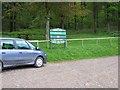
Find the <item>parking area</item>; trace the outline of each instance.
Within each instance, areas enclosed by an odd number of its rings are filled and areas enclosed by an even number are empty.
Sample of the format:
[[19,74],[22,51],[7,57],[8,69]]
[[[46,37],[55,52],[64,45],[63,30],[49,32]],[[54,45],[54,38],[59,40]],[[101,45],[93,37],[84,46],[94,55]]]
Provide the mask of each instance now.
[[118,86],[118,56],[111,56],[113,57],[98,58],[94,59],[80,60],[72,61],[68,61],[56,63],[47,63],[44,67],[40,68],[35,68],[31,66],[20,67],[12,69],[7,69],[2,72],[2,87],[5,88],[117,88]]

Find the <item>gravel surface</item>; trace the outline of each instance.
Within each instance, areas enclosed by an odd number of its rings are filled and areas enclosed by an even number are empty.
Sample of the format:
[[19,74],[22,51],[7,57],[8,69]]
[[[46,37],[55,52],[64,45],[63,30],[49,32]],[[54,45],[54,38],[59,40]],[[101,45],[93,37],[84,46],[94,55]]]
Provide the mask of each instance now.
[[15,69],[7,69],[2,72],[2,87],[5,88],[118,88],[118,56],[115,56],[111,57],[102,58],[92,59],[82,60],[72,61],[68,61],[56,63],[47,63],[44,67],[40,68],[35,68],[31,66],[14,68]]

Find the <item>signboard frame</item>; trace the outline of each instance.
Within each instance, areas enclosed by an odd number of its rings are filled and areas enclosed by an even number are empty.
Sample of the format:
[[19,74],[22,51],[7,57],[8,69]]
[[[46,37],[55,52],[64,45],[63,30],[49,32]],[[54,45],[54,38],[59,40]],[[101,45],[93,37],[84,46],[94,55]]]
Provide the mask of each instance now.
[[66,30],[59,28],[53,28],[55,29],[50,29],[50,36],[49,34],[50,38],[50,49],[52,49],[52,45],[53,43],[56,44],[60,44],[64,43],[64,47],[65,49],[67,45],[66,44],[67,40],[66,42]]

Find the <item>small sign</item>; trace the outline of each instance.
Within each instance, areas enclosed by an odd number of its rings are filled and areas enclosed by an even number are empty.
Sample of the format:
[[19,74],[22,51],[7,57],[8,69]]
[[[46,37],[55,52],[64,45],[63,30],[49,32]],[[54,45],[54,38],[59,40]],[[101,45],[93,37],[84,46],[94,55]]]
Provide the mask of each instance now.
[[64,43],[64,47],[66,47],[66,30],[58,28],[54,28],[56,29],[50,29],[50,48],[52,48],[52,43],[59,44],[60,44]]

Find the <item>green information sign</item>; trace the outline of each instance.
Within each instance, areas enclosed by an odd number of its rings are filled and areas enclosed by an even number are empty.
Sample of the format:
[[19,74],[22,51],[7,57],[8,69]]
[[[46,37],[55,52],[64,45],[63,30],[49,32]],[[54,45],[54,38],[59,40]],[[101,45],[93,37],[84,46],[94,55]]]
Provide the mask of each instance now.
[[60,44],[64,43],[64,49],[66,46],[66,30],[58,28],[54,28],[56,29],[50,29],[50,48],[52,48],[52,43],[56,44]]

